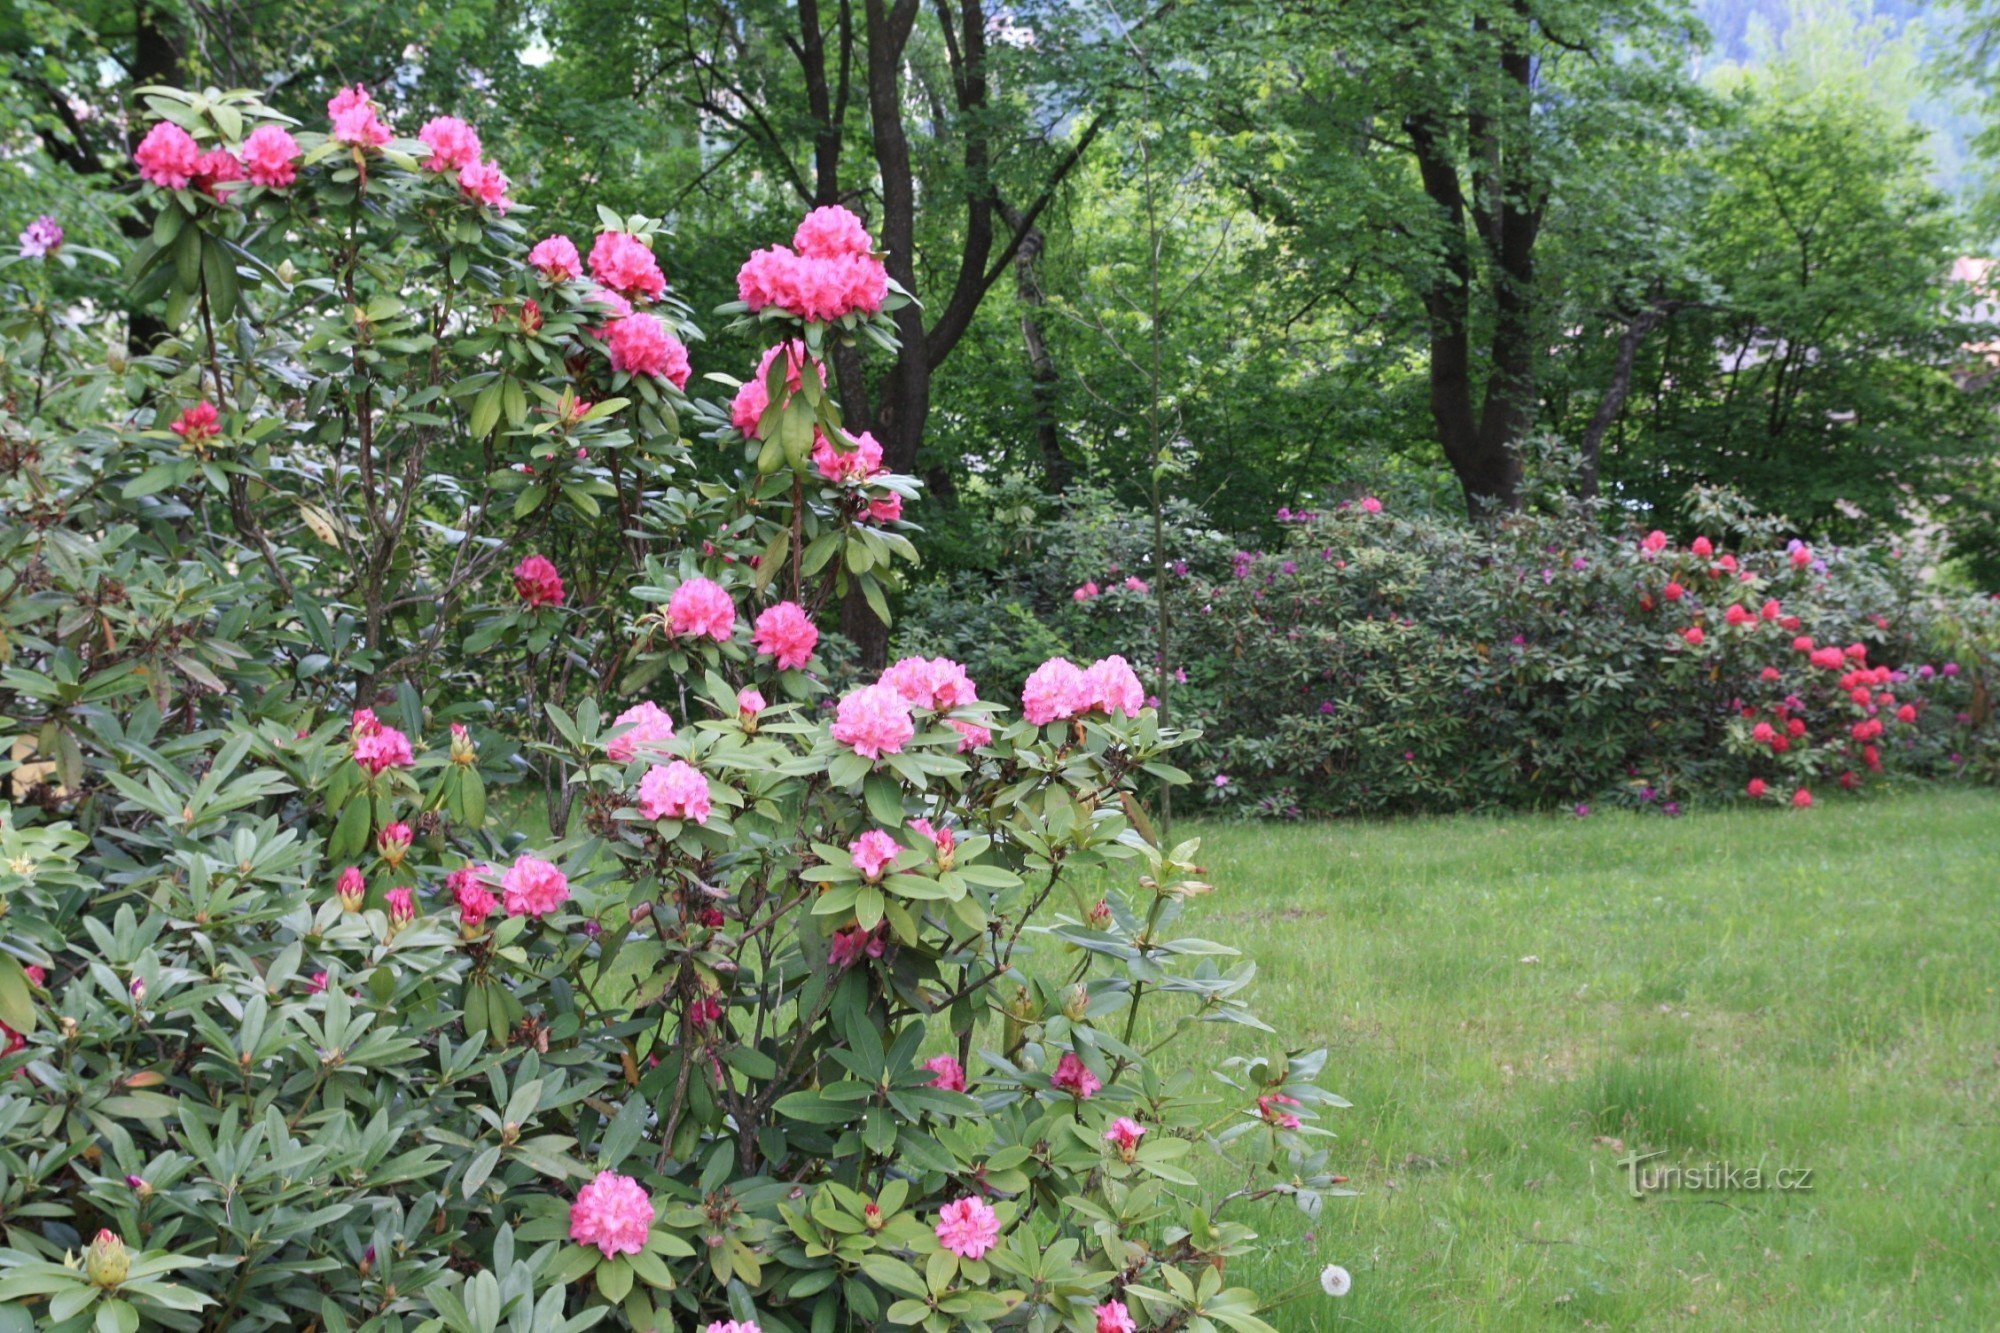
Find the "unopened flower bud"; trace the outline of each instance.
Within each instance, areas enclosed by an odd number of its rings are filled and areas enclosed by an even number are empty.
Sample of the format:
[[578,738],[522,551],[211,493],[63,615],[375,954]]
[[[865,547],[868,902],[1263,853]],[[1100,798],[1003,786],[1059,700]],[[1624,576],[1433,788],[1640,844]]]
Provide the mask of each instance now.
[[343,871],[338,881],[337,896],[343,910],[349,912],[360,912],[365,900],[366,890],[365,879],[358,868],[350,866]]
[[380,830],[377,846],[380,854],[390,867],[395,868],[400,866],[406,857],[414,838],[411,828],[405,823],[395,822]]
[[85,1273],[93,1284],[106,1289],[117,1287],[125,1281],[130,1269],[130,1257],[121,1236],[108,1229],[100,1229],[85,1253]]
[[476,747],[467,728],[462,724],[454,724],[450,727],[450,759],[454,764],[469,765],[476,762],[477,754]]
[[1090,998],[1087,988],[1080,982],[1069,987],[1065,995],[1062,1008],[1065,1016],[1072,1022],[1080,1022],[1085,1016],[1088,1010]]
[[1089,910],[1087,918],[1088,924],[1094,929],[1101,931],[1108,930],[1113,922],[1113,911],[1107,899],[1099,899]]
[[152,1186],[143,1178],[135,1174],[127,1174],[126,1179],[127,1185],[139,1199],[144,1200],[150,1198],[154,1192]]
[[136,1002],[143,1002],[147,993],[147,985],[142,977],[134,976],[129,983],[129,989],[132,999]]
[[387,892],[385,897],[392,926],[399,927],[407,925],[417,917],[417,910],[411,891],[407,888],[397,888]]
[[886,1224],[886,1219],[880,1207],[875,1202],[870,1202],[865,1205],[864,1212],[864,1222],[871,1231],[880,1231]]

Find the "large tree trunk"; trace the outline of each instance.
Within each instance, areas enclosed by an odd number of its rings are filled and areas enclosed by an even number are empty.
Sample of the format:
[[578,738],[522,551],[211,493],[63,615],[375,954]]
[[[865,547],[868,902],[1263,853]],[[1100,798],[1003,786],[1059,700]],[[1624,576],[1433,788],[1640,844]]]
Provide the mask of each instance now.
[[1046,241],[1039,229],[1028,227],[1018,210],[1003,205],[1003,218],[1021,240],[1014,262],[1017,301],[1021,305],[1020,325],[1032,383],[1032,412],[1036,441],[1047,486],[1053,493],[1066,489],[1074,469],[1063,450],[1058,412],[1060,375],[1041,326],[1040,313],[1047,302],[1034,267]]

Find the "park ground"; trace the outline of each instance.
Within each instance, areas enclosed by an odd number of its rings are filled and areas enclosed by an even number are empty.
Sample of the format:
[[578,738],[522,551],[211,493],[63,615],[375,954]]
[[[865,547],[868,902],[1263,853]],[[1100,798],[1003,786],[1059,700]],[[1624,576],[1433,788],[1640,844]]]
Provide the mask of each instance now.
[[[1195,930],[1237,946],[1260,967],[1252,1004],[1291,1046],[1331,1048],[1324,1084],[1354,1104],[1335,1114],[1334,1169],[1349,1175],[1359,1197],[1329,1200],[1316,1220],[1294,1210],[1250,1215],[1272,1246],[1231,1276],[1265,1293],[1306,1285],[1306,1294],[1266,1316],[1281,1329],[1748,1328],[1758,1329],[2000,1328],[2000,796],[1924,788],[1873,801],[1828,801],[1809,811],[1741,808],[1672,818],[1639,816],[1459,818],[1380,824],[1190,825],[1217,891],[1192,909]],[[1633,1200],[1621,1157],[1657,1149],[1647,1167],[1718,1163],[1812,1172],[1809,1191],[1675,1191]],[[1179,1048],[1194,1069],[1251,1048],[1244,1029],[1213,1026]],[[1315,1275],[1328,1262],[1351,1270],[1353,1292],[1339,1301],[1320,1294]]]

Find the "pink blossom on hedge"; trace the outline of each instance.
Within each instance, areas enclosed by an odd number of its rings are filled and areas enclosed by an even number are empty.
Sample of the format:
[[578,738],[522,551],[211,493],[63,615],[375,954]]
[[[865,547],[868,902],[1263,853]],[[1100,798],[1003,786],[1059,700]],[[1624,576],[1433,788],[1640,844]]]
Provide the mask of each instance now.
[[957,749],[957,753],[963,753],[992,744],[992,733],[987,727],[962,719],[952,718],[947,720],[948,724],[961,733],[961,739]]
[[909,702],[890,686],[878,682],[852,691],[840,699],[831,731],[833,739],[852,748],[859,755],[872,759],[899,753],[916,733]]
[[1800,788],[1794,792],[1791,802],[1792,806],[1797,809],[1809,808],[1813,803],[1813,796],[1807,788]]
[[1128,1161],[1136,1150],[1141,1138],[1146,1132],[1145,1127],[1129,1117],[1120,1117],[1114,1120],[1103,1136],[1104,1140],[1113,1145]]
[[831,205],[813,209],[800,223],[793,238],[793,245],[798,254],[815,258],[832,258],[844,255],[867,255],[874,249],[873,242],[860,218],[843,206]]
[[964,1092],[967,1087],[966,1074],[957,1059],[949,1055],[937,1055],[924,1062],[924,1067],[935,1075],[929,1086],[949,1091]]
[[759,614],[754,625],[752,642],[758,653],[775,658],[777,667],[784,670],[801,669],[809,663],[819,638],[819,632],[803,608],[795,603],[787,601],[775,604]]
[[1697,536],[1690,545],[1690,550],[1692,554],[1701,559],[1706,559],[1713,555],[1713,543],[1704,536]]
[[510,184],[509,178],[496,166],[484,160],[476,160],[465,165],[460,171],[459,180],[460,191],[464,197],[494,210],[496,214],[504,215],[513,204],[506,194]]
[[59,221],[53,216],[44,214],[37,217],[18,234],[18,252],[22,258],[45,259],[59,250],[64,243],[65,233]]
[[598,234],[589,257],[590,272],[595,279],[606,287],[632,299],[657,300],[665,293],[666,283],[656,257],[650,247],[636,237],[624,232],[606,231]]
[[1093,581],[1087,581],[1073,590],[1072,599],[1079,603],[1085,602],[1093,599],[1100,595],[1099,585]]
[[457,117],[444,116],[429,119],[418,132],[418,139],[431,149],[431,154],[422,165],[430,171],[461,170],[480,160],[482,147],[478,134],[470,124]]
[[969,1196],[944,1205],[935,1228],[936,1237],[946,1250],[965,1259],[978,1260],[997,1244],[999,1233],[998,1216],[994,1209],[982,1199]]
[[1656,553],[1664,549],[1668,544],[1668,539],[1665,533],[1659,530],[1652,530],[1640,542],[1642,550],[1650,554]]
[[1094,1096],[1101,1087],[1101,1080],[1089,1069],[1075,1052],[1064,1052],[1051,1079],[1051,1086],[1059,1091],[1066,1092],[1081,1100],[1087,1100]]
[[1145,705],[1145,695],[1142,685],[1124,658],[1114,654],[1095,663],[1083,673],[1083,689],[1088,699],[1088,707],[1109,714],[1121,714],[1129,718],[1138,716]]
[[1765,797],[1768,791],[1768,785],[1762,778],[1752,778],[1746,785],[1746,795],[1752,799],[1761,799]]
[[555,234],[541,240],[528,252],[527,262],[539,271],[544,279],[551,282],[571,281],[582,275],[582,259],[573,241],[565,234]]
[[704,1333],[763,1333],[760,1327],[755,1321],[716,1320],[705,1326]]
[[134,152],[133,158],[143,179],[161,188],[186,189],[195,173],[201,154],[198,144],[186,130],[171,121],[160,121],[149,130]]
[[739,715],[745,718],[754,718],[767,708],[767,701],[760,691],[747,685],[738,691],[737,700]]
[[700,771],[684,761],[677,759],[664,766],[654,765],[642,778],[639,789],[639,809],[642,816],[650,821],[665,818],[691,819],[698,824],[706,825],[711,812],[711,800],[707,781]]
[[379,119],[377,106],[370,98],[364,86],[345,87],[328,102],[327,109],[332,122],[331,138],[355,146],[378,147],[389,142],[393,135],[391,128]]
[[1025,684],[1023,694],[1023,714],[1030,723],[1040,726],[1056,720],[1069,719],[1090,707],[1090,690],[1084,671],[1061,656],[1045,662],[1030,675]]
[[542,917],[558,909],[570,897],[567,876],[555,864],[529,854],[523,854],[515,860],[502,878],[502,896],[504,905],[509,915]]
[[887,949],[879,926],[873,931],[863,930],[857,925],[835,932],[830,942],[829,965],[838,970],[844,970],[857,964],[864,958],[881,958]]
[[230,152],[218,148],[206,152],[198,159],[192,178],[192,185],[216,199],[225,201],[230,191],[229,187],[246,179],[243,163]]
[[1271,1125],[1284,1129],[1299,1129],[1302,1123],[1300,1117],[1281,1108],[1287,1106],[1297,1106],[1301,1104],[1297,1099],[1281,1093],[1272,1093],[1259,1096],[1256,1100],[1257,1109],[1261,1118]]
[[884,496],[871,500],[864,512],[867,521],[878,525],[900,521],[902,517],[903,497],[899,492],[890,492]]
[[1137,1326],[1126,1304],[1120,1300],[1112,1300],[1093,1308],[1096,1333],[1136,1333]]
[[411,891],[407,888],[397,888],[387,891],[385,898],[391,922],[400,925],[415,920],[417,911]]
[[660,320],[651,314],[636,313],[611,321],[604,332],[612,368],[617,371],[666,379],[678,389],[683,389],[691,376],[691,364],[686,346],[668,331]]
[[866,880],[872,883],[880,879],[884,870],[893,862],[902,849],[889,834],[879,829],[870,829],[859,836],[848,848],[856,868],[860,870]]
[[499,907],[499,899],[478,879],[478,873],[467,867],[468,874],[454,875],[451,885],[455,903],[459,912],[461,924],[468,926],[479,926]]
[[355,762],[372,775],[378,776],[390,768],[411,768],[414,763],[413,749],[407,737],[395,728],[378,723],[371,729],[355,736],[353,743]]
[[1699,625],[1688,628],[1682,631],[1682,637],[1690,646],[1699,647],[1705,642],[1705,631]]
[[697,576],[681,584],[671,596],[668,609],[668,624],[674,637],[707,637],[719,642],[727,642],[733,634],[735,625],[735,605],[728,592],[719,584],[705,577]]
[[295,183],[298,161],[303,153],[296,139],[282,125],[266,124],[252,131],[242,144],[242,159],[247,177],[255,185],[270,188],[288,187]]
[[169,425],[169,430],[190,443],[201,443],[213,438],[218,434],[219,412],[211,402],[203,400],[184,410],[176,420]]
[[358,867],[350,866],[343,870],[337,881],[336,894],[344,909],[352,911],[359,910],[366,895],[366,883],[363,874]]
[[[773,363],[780,354],[787,356],[786,389],[788,394],[797,392],[802,386],[804,368],[809,360],[802,340],[793,339],[773,346],[765,351],[754,374],[741,385],[731,404],[731,423],[745,435],[756,436],[759,422],[769,405],[769,390],[766,380]],[[814,373],[819,373],[815,362]]]
[[607,1258],[623,1254],[637,1254],[645,1248],[647,1235],[658,1214],[645,1189],[634,1179],[606,1169],[582,1187],[570,1211],[570,1238],[578,1244],[595,1246]]
[[1370,514],[1382,513],[1383,505],[1379,498],[1371,495],[1363,498],[1360,502],[1360,506],[1363,511]]
[[649,699],[626,709],[614,719],[614,727],[631,727],[622,733],[611,738],[606,744],[606,755],[615,762],[625,763],[637,756],[639,746],[672,739],[676,735],[670,714]]
[[895,690],[912,704],[939,712],[947,712],[955,708],[977,702],[976,687],[961,664],[942,656],[932,658],[908,657],[901,659],[883,672],[880,681]]
[[555,566],[545,556],[534,554],[524,558],[512,571],[512,577],[517,596],[531,608],[562,605],[565,597],[563,581]]
[[956,835],[950,826],[934,826],[929,819],[919,817],[908,821],[911,830],[935,844],[938,862],[949,869],[956,846]]
[[816,432],[812,457],[822,476],[833,482],[865,481],[883,472],[883,449],[870,433],[864,431],[854,435],[855,447],[849,450],[838,446],[823,433]]

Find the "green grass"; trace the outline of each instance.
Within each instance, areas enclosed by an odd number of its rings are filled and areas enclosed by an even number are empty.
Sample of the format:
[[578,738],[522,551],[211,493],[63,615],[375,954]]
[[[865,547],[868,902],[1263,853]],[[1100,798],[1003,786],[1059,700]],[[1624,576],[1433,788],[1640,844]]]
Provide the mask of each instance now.
[[[1275,1292],[1337,1261],[1354,1273],[1354,1292],[1338,1302],[1312,1292],[1271,1317],[1286,1329],[1746,1327],[1796,1329],[2000,1327],[2000,799],[1989,793],[1926,791],[1870,803],[1829,802],[1809,812],[1744,810],[1665,818],[1465,818],[1368,825],[1198,827],[1215,892],[1191,912],[1190,929],[1241,947],[1261,968],[1252,1003],[1291,1045],[1331,1048],[1326,1084],[1355,1103],[1335,1117],[1337,1167],[1363,1192],[1309,1221],[1292,1209],[1257,1215],[1271,1248],[1230,1277]],[[1616,1159],[1632,1148],[1666,1150],[1655,1163],[1724,1161],[1813,1170],[1811,1191],[1628,1197]],[[1242,1029],[1205,1028],[1174,1052],[1194,1068],[1248,1048]]]

